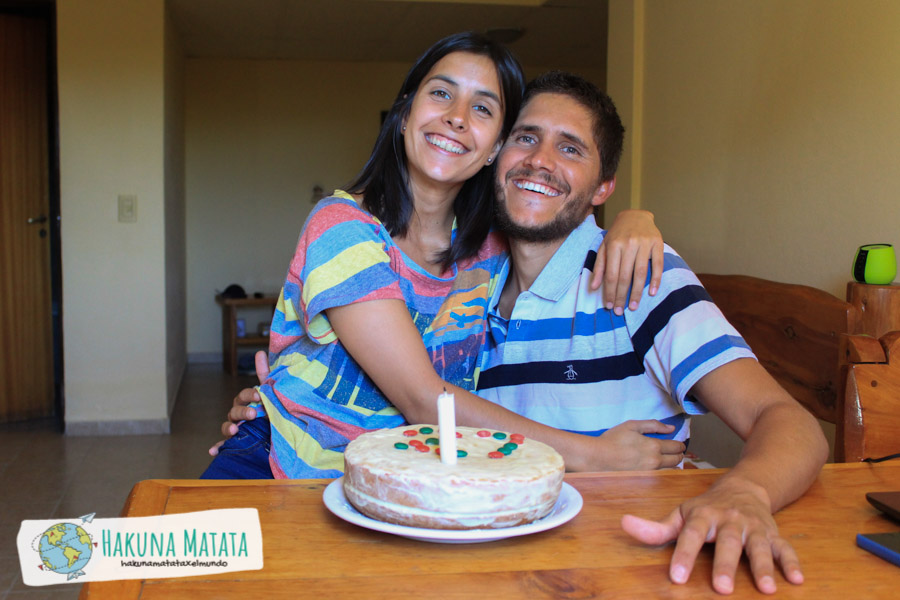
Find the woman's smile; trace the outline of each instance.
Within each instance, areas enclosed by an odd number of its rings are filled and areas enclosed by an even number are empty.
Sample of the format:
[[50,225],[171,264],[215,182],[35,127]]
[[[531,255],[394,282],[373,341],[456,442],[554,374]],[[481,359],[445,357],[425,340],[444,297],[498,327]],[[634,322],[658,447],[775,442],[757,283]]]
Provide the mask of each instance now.
[[425,135],[425,139],[431,144],[443,150],[460,155],[469,152],[469,150],[461,144],[445,137],[434,134]]

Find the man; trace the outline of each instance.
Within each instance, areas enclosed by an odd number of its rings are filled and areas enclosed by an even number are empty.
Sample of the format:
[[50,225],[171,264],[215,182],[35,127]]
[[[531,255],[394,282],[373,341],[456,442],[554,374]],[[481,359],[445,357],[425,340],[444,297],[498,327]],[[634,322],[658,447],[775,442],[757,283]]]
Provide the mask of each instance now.
[[[589,216],[592,207],[603,203],[613,193],[623,130],[610,100],[590,84],[570,75],[552,72],[529,85],[522,111],[497,163],[499,223],[510,239],[512,269],[491,312],[491,337],[478,393],[526,416],[557,427],[587,429],[583,423],[602,410],[643,402],[655,386],[691,412],[695,402],[718,415],[747,442],[740,462],[704,494],[687,502],[659,523],[625,515],[622,527],[644,543],[659,544],[678,539],[669,572],[675,583],[686,582],[700,548],[708,541],[717,542],[712,584],[719,593],[731,593],[734,573],[743,551],[747,552],[758,588],[767,594],[775,591],[773,559],[778,561],[788,581],[802,583],[799,561],[789,543],[778,536],[771,514],[800,496],[815,478],[827,456],[827,444],[814,418],[796,403],[743,348],[747,347],[716,310],[693,275],[671,250],[666,251],[663,282],[657,295],[644,301],[636,312],[616,317],[583,291],[591,273],[582,266],[589,252],[596,249],[603,235]],[[558,383],[560,375],[585,381],[581,386]],[[545,361],[555,356],[566,356],[564,361]],[[524,327],[543,334],[520,333]],[[664,400],[656,410],[670,410]],[[517,344],[519,338],[541,341]],[[662,415],[642,413],[644,418]]]
[[638,310],[620,316],[602,306],[602,296],[588,293],[591,258],[605,235],[594,223],[590,212],[612,195],[624,130],[610,98],[579,77],[553,72],[530,83],[517,123],[497,159],[497,201],[499,226],[509,237],[511,259],[489,308],[489,334],[478,394],[521,415],[558,429],[596,435],[622,432],[632,443],[617,445],[621,464],[641,464],[642,456],[651,456],[659,467],[659,449],[645,448],[622,421],[652,418],[674,426],[677,440],[688,436],[688,414],[709,409],[721,418],[746,441],[741,461],[703,494],[686,502],[658,523],[626,514],[621,523],[628,533],[649,545],[677,541],[669,570],[672,582],[685,583],[701,548],[706,542],[716,542],[712,584],[719,593],[731,593],[735,570],[743,552],[747,553],[758,589],[766,593],[775,592],[774,561],[778,561],[787,580],[798,585],[803,579],[795,551],[778,533],[772,514],[801,495],[814,480],[827,456],[827,445],[815,419],[797,403],[758,364],[737,332],[726,322],[682,260],[670,248],[665,252],[663,281],[657,294],[644,300]]

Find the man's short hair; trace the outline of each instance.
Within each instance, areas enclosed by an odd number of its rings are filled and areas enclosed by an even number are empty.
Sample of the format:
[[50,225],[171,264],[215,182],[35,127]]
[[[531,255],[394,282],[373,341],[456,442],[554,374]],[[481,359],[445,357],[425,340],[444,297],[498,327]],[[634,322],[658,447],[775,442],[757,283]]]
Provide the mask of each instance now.
[[542,93],[552,93],[568,96],[583,105],[593,115],[594,127],[594,136],[601,158],[600,182],[610,181],[615,175],[622,152],[625,129],[611,98],[592,83],[577,75],[560,71],[550,71],[532,80],[526,87],[523,102],[523,106],[535,96]]

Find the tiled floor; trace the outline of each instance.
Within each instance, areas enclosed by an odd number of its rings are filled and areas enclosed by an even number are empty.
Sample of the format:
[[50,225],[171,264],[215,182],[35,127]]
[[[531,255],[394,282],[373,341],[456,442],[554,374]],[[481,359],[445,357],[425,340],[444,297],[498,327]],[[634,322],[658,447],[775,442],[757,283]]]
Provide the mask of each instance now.
[[16,538],[21,520],[28,519],[72,518],[91,513],[99,517],[117,517],[133,484],[143,479],[160,478],[196,478],[209,463],[208,448],[220,438],[218,428],[236,392],[255,382],[251,377],[231,378],[218,365],[189,365],[175,406],[170,435],[71,437],[60,434],[51,422],[34,422],[0,426],[0,600],[60,600],[78,597],[81,585],[73,584],[35,588],[25,586],[21,580]]

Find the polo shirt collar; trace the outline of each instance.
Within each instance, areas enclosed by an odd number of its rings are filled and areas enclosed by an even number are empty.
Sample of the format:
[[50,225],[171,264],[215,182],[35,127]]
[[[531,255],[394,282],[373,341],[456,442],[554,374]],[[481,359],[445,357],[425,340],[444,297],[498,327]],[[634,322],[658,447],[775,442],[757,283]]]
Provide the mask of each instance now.
[[569,234],[564,242],[557,250],[531,286],[529,291],[540,297],[554,302],[562,298],[574,281],[581,275],[587,254],[592,248],[593,243],[600,233],[606,233],[596,225],[593,214],[589,214],[581,224]]

